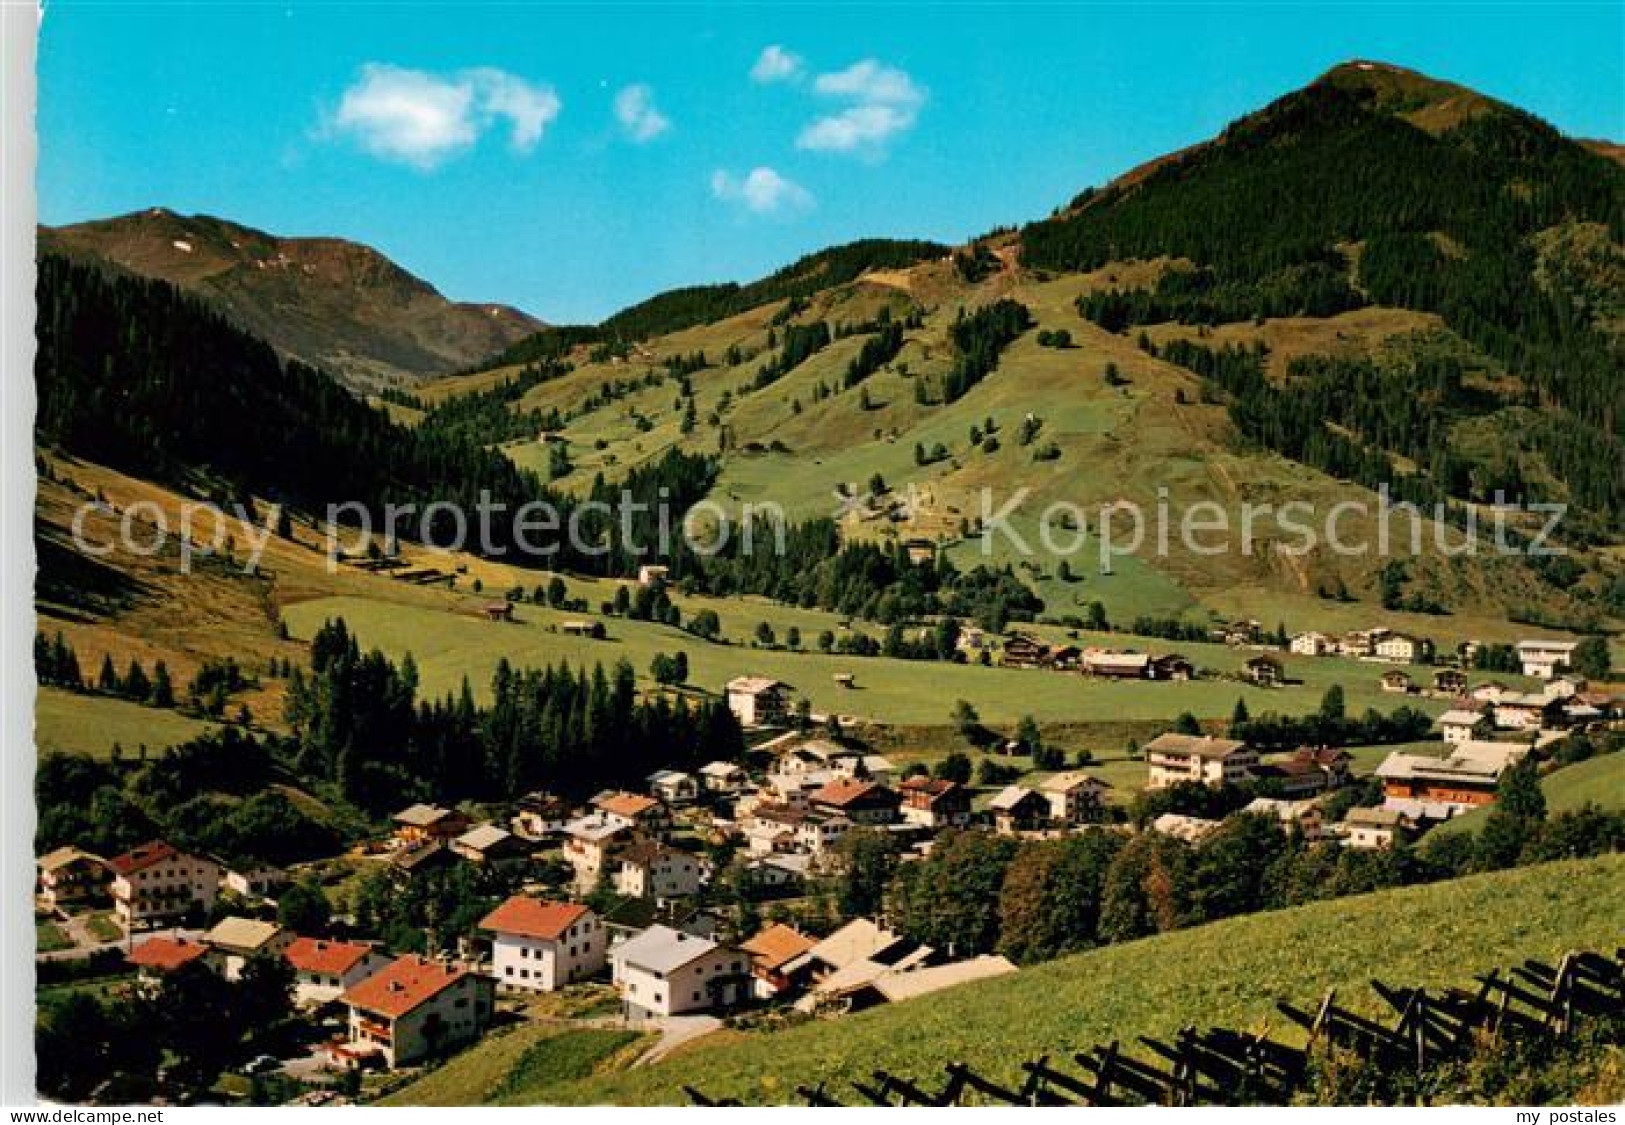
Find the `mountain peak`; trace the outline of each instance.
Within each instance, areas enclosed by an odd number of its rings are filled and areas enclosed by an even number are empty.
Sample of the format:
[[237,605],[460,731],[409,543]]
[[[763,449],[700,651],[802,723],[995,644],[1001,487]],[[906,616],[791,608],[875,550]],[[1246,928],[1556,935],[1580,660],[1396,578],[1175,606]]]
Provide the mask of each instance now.
[[1375,109],[1400,118],[1430,134],[1437,135],[1468,119],[1511,108],[1470,88],[1391,63],[1366,59],[1356,59],[1339,64],[1311,83],[1310,89],[1329,87],[1372,98]]
[[333,237],[283,237],[210,215],[185,215],[157,206],[112,218],[40,230],[40,249],[109,263],[128,272],[167,281],[211,301],[239,325],[263,337],[285,355],[326,368],[358,387],[440,375],[464,368],[540,329],[543,323],[507,305],[452,303],[429,284],[369,245]]

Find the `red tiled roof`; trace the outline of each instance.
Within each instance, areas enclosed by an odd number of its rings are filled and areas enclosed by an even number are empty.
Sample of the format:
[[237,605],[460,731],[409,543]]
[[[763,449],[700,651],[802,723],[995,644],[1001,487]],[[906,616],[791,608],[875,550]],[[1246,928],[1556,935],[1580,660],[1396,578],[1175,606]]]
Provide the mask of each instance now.
[[775,923],[767,927],[740,945],[741,950],[751,955],[755,963],[764,970],[772,971],[818,944],[817,939],[809,937],[788,926]]
[[828,783],[812,793],[810,797],[810,802],[838,807],[844,807],[874,793],[882,792],[881,788],[873,783],[854,778],[842,778]]
[[296,971],[341,975],[346,973],[371,952],[373,948],[365,943],[337,941],[307,937],[298,937],[286,948],[284,955]]
[[550,941],[558,940],[570,926],[588,913],[588,908],[581,904],[546,901],[515,894],[491,912],[480,923],[480,929]]
[[343,993],[342,1001],[346,1004],[389,1019],[398,1018],[410,1012],[471,973],[465,968],[444,965],[408,954]]
[[144,942],[128,955],[127,962],[141,968],[149,968],[164,972],[172,971],[206,955],[210,947],[205,943],[182,937],[153,936]]
[[598,808],[605,812],[629,819],[633,819],[657,807],[659,802],[652,798],[626,793],[619,793],[602,799],[596,803]]
[[951,781],[943,779],[936,779],[918,775],[903,781],[901,789],[913,793],[925,794],[932,802],[949,793],[958,788],[957,784]]
[[110,868],[118,875],[127,875],[145,869],[172,857],[178,854],[177,849],[163,840],[155,840],[139,846],[109,861]]

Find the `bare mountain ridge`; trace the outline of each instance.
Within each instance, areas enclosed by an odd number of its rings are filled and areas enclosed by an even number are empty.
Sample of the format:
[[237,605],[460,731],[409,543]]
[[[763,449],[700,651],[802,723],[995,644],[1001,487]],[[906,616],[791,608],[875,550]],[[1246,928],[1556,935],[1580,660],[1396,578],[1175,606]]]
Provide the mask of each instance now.
[[338,238],[285,238],[210,216],[182,216],[161,207],[114,218],[40,230],[41,250],[108,262],[131,273],[168,281],[211,302],[244,328],[265,339],[284,354],[331,371],[359,390],[397,382],[416,382],[462,369],[544,327],[541,321],[507,305],[454,302],[371,247]]

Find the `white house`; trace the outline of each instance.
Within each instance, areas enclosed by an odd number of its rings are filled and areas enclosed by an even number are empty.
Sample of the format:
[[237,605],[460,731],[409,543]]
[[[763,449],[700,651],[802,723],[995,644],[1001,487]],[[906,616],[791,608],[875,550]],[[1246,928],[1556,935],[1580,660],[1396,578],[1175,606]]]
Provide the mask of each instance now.
[[1423,662],[1431,656],[1432,646],[1430,641],[1400,632],[1391,632],[1380,638],[1374,643],[1374,654],[1378,659],[1391,662],[1413,664]]
[[1445,743],[1462,743],[1486,737],[1492,729],[1492,725],[1488,718],[1482,713],[1464,709],[1452,709],[1443,713],[1436,721],[1443,734]]
[[346,991],[341,998],[349,1010],[349,1043],[345,1054],[352,1059],[377,1054],[391,1068],[404,1066],[436,1053],[476,1040],[488,1025],[494,1008],[494,985],[491,978],[459,966],[447,965],[414,956],[401,957]]
[[749,784],[749,776],[743,768],[735,764],[718,760],[708,763],[698,771],[701,783],[708,792],[723,794],[734,794],[746,789]]
[[599,917],[586,905],[548,901],[517,895],[505,901],[482,920],[479,928],[492,934],[492,970],[499,987],[524,991],[553,991],[565,985],[591,977],[602,969],[606,961],[607,931]]
[[213,908],[221,881],[221,866],[212,859],[183,852],[164,841],[158,840],[140,846],[109,861],[108,866],[113,875],[111,889],[116,916],[127,931],[136,925],[177,918],[194,908],[206,912]]
[[1149,764],[1149,789],[1159,789],[1183,782],[1197,782],[1210,785],[1248,780],[1259,763],[1257,752],[1240,741],[1213,737],[1166,733],[1151,741],[1144,748]]
[[1050,818],[1067,824],[1081,824],[1099,820],[1106,793],[1110,786],[1089,774],[1079,771],[1068,771],[1050,775],[1037,785],[1037,791],[1048,802]]
[[610,956],[613,980],[622,998],[624,1014],[629,1018],[662,1017],[732,1005],[748,996],[752,982],[748,956],[742,952],[662,925],[654,925],[614,948]]
[[540,790],[522,796],[516,803],[516,809],[511,821],[513,832],[527,839],[536,840],[563,832],[571,817],[571,804],[563,798]]
[[789,717],[789,685],[768,677],[744,676],[729,681],[725,690],[728,705],[744,727],[781,726]]
[[626,848],[618,855],[618,866],[614,880],[617,893],[636,898],[673,898],[699,894],[702,872],[700,860],[690,853],[652,842],[640,842]]
[[1336,639],[1318,631],[1309,631],[1294,635],[1289,641],[1289,651],[1296,655],[1321,656],[1336,649]]
[[691,803],[698,798],[698,784],[693,776],[684,772],[672,770],[660,770],[648,777],[646,781],[653,796],[669,805],[678,805]]
[[293,939],[282,952],[295,972],[295,1001],[303,1007],[319,1007],[336,1000],[345,992],[389,964],[390,959],[370,944],[300,936]]
[[1576,643],[1534,639],[1526,639],[1517,643],[1516,649],[1524,675],[1547,680],[1552,679],[1569,668],[1574,650],[1578,647]]

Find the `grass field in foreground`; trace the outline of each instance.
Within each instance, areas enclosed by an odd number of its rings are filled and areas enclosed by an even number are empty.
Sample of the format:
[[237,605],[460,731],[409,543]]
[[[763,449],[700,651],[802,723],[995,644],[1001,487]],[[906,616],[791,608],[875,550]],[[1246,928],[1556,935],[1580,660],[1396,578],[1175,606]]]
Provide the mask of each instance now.
[[561,1104],[683,1104],[685,1082],[713,1095],[777,1104],[792,1101],[796,1084],[864,1078],[877,1066],[911,1077],[938,1079],[947,1060],[964,1060],[994,1079],[1019,1084],[1024,1059],[1141,1035],[1169,1035],[1187,1023],[1287,1033],[1272,1005],[1280,998],[1311,1006],[1331,986],[1345,1005],[1374,1014],[1380,1009],[1367,984],[1373,976],[1397,985],[1469,984],[1473,973],[1530,957],[1553,958],[1572,948],[1616,945],[1625,926],[1625,855],[1590,860],[1563,862],[1338,900],[1224,922],[1100,949],[901,1004],[709,1046],[700,1040],[677,1060],[561,1086],[552,1095]]
[[[1541,782],[1549,813],[1578,809],[1588,803],[1610,810],[1625,810],[1625,752],[1615,752],[1560,768],[1546,775]],[[1448,834],[1478,831],[1488,817],[1489,809],[1477,810],[1443,824],[1436,831]]]
[[167,747],[193,739],[214,728],[214,724],[167,710],[147,707],[127,701],[42,687],[38,692],[36,711],[36,744],[41,755],[64,752],[82,753],[106,759],[115,743],[132,759],[144,743],[152,755]]
[[379,1104],[389,1106],[462,1106],[476,1104],[525,1105],[547,1100],[550,1092],[557,1084],[589,1078],[602,1067],[616,1063],[629,1064],[651,1037],[639,1032],[620,1029],[585,1028],[570,1030],[558,1025],[526,1024],[492,1038],[457,1056],[438,1069],[380,1100]]
[[[691,685],[716,693],[733,676],[762,673],[788,682],[820,712],[831,710],[888,723],[927,725],[948,723],[955,699],[971,701],[986,722],[1009,725],[1028,713],[1041,721],[1169,720],[1186,709],[1200,718],[1228,718],[1238,697],[1245,698],[1253,714],[1312,712],[1331,683],[1343,683],[1351,714],[1372,706],[1387,712],[1402,702],[1437,711],[1443,704],[1382,694],[1376,685],[1379,669],[1340,660],[1289,660],[1289,672],[1302,681],[1279,689],[1260,689],[1225,679],[1202,679],[1184,683],[1092,680],[1075,674],[818,654],[706,643],[676,628],[620,619],[604,619],[609,637],[600,642],[549,631],[563,621],[580,616],[526,604],[516,610],[517,624],[496,624],[462,613],[393,604],[361,597],[330,597],[287,606],[283,616],[295,638],[308,639],[326,618],[342,617],[367,647],[376,646],[397,659],[410,651],[418,663],[424,691],[434,695],[456,690],[467,675],[478,697],[485,698],[492,673],[500,657],[521,668],[565,661],[578,665],[627,659],[647,686],[651,661],[657,653],[683,651],[688,655]],[[1240,667],[1248,652],[1204,645],[1197,664],[1228,672]],[[836,672],[854,672],[857,688],[851,691],[834,686]]]

